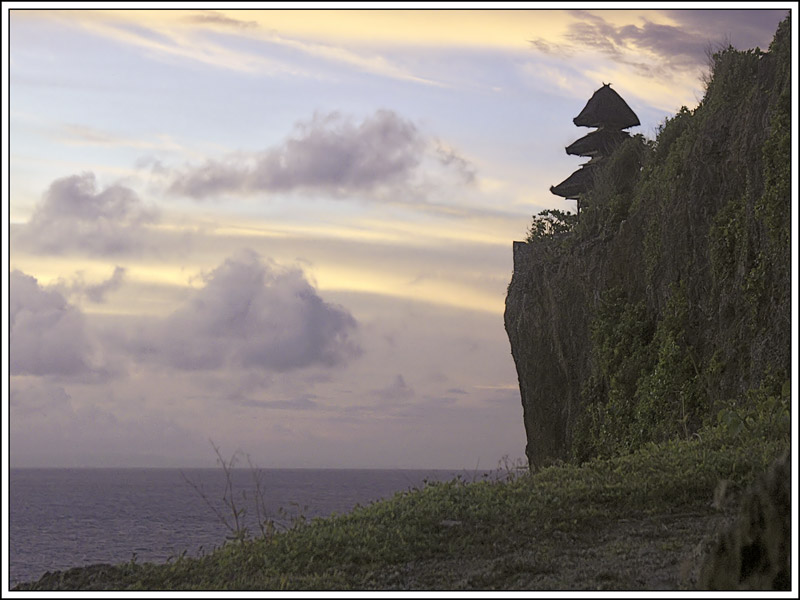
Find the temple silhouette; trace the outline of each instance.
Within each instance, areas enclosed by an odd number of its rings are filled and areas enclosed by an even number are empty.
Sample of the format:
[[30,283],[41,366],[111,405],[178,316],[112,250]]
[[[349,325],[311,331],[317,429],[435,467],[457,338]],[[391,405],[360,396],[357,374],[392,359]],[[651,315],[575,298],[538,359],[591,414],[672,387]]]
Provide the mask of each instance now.
[[611,84],[603,84],[592,96],[578,116],[572,120],[576,126],[590,127],[595,129],[566,147],[567,154],[590,158],[591,159],[558,185],[550,187],[550,192],[566,199],[577,199],[577,209],[580,214],[581,196],[593,187],[595,170],[630,134],[625,129],[640,125],[638,117],[616,91],[610,88]]

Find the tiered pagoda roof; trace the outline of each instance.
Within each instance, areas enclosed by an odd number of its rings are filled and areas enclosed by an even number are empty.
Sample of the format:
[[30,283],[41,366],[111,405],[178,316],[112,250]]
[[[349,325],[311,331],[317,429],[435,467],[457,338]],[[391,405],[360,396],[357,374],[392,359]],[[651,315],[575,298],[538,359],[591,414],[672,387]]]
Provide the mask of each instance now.
[[597,127],[620,130],[640,125],[639,119],[617,92],[611,89],[610,84],[605,84],[595,92],[579,115],[572,120],[576,126]]
[[565,149],[568,154],[592,158],[560,184],[550,187],[551,192],[566,199],[578,199],[578,208],[580,212],[580,197],[594,185],[594,172],[598,164],[602,163],[603,159],[611,154],[617,146],[631,135],[623,129],[640,125],[639,119],[617,92],[611,89],[610,84],[603,84],[592,96],[578,116],[572,120],[576,126],[593,127],[597,129],[577,140]]
[[628,132],[617,130],[603,128],[591,132],[585,136],[577,140],[570,145],[566,149],[567,154],[586,157],[607,156],[623,141],[631,135]]
[[550,191],[554,194],[569,199],[577,199],[584,192],[593,185],[593,166],[585,165],[573,173],[565,180],[556,186],[551,186]]

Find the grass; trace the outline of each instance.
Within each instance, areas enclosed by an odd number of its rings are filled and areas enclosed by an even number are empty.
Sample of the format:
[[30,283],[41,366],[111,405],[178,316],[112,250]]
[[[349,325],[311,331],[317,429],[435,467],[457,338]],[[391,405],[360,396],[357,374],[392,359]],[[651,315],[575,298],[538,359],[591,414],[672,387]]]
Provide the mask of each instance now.
[[[197,558],[182,557],[166,564],[99,565],[44,575],[38,582],[22,584],[16,589],[219,590],[563,589],[690,589],[696,581],[700,559],[716,529],[731,519],[733,499],[790,443],[788,434],[732,438],[723,427],[705,429],[701,437],[649,446],[630,455],[578,464],[553,465],[534,474],[516,475],[511,471],[501,480],[433,482],[344,514],[297,523],[291,529],[227,543],[210,554]],[[727,503],[715,498],[724,479]]]

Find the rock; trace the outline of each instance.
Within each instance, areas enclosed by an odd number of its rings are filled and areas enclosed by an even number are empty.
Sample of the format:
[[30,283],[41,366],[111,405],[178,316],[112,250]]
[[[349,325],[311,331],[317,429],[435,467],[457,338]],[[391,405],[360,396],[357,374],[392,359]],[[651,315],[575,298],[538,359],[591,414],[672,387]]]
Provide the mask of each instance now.
[[450,520],[447,519],[440,521],[439,525],[441,526],[448,527],[452,527],[461,526],[463,522],[456,520]]
[[769,471],[746,495],[742,503],[738,520],[726,531],[721,534],[701,570],[700,588],[710,590],[791,590],[791,461],[788,451],[773,464]]

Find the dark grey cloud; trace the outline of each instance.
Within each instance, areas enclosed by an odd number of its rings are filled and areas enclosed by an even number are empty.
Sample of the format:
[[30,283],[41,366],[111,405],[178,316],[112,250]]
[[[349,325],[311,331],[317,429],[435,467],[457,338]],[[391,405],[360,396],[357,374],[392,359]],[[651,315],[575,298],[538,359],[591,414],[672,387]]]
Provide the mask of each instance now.
[[445,391],[450,394],[464,395],[468,395],[468,392],[461,388],[451,388]]
[[528,41],[535,49],[544,54],[568,57],[572,56],[574,52],[574,47],[567,44],[560,44],[545,40],[541,38],[536,38],[538,39],[528,40]]
[[92,347],[87,334],[85,319],[82,312],[68,303],[60,292],[43,288],[36,279],[16,269],[9,274],[9,358],[11,374],[71,376],[85,374],[91,371],[90,358]]
[[187,22],[204,24],[208,23],[222,25],[240,29],[255,28],[259,26],[256,21],[244,21],[232,18],[213,10],[209,10],[190,16],[185,19]]
[[315,400],[317,396],[310,394],[303,394],[294,398],[286,400],[256,400],[243,397],[237,398],[233,398],[234,402],[242,406],[268,409],[287,410],[313,410],[319,408],[319,404]]
[[187,302],[159,325],[155,339],[141,347],[139,351],[150,351],[159,359],[176,368],[187,370],[219,369],[227,366],[280,372],[315,366],[332,367],[341,365],[360,354],[361,350],[354,338],[358,326],[351,314],[342,307],[324,301],[298,268],[282,268],[250,251],[245,251],[228,259],[205,278],[205,286],[195,292]]
[[749,9],[723,10],[700,9],[696,10],[668,10],[664,12],[680,23],[681,28],[699,35],[706,35],[709,41],[721,39],[742,50],[757,47],[766,50],[771,42],[777,29],[778,24],[786,17],[789,11],[785,9],[776,10],[770,9]]
[[647,49],[660,57],[661,61],[658,69],[682,69],[693,68],[703,63],[705,59],[705,49],[710,41],[707,36],[689,32],[679,27],[656,24],[646,20],[642,26],[630,25],[615,27],[598,16],[586,14],[585,20],[571,25],[569,37],[570,41],[599,51],[621,62],[634,66],[643,65],[626,58],[627,54],[638,49]]
[[474,183],[476,176],[476,170],[473,164],[468,161],[453,149],[438,143],[435,149],[436,154],[440,163],[444,166],[452,169],[459,174],[465,183],[470,184]]
[[[757,46],[766,48],[786,10],[673,10],[667,12],[679,25],[663,25],[644,19],[643,24],[618,26],[607,21],[600,15],[586,11],[572,11],[571,15],[576,19],[568,28],[564,44],[555,44],[541,39],[531,40],[532,46],[541,52],[569,56],[574,54],[578,48],[589,49],[603,54],[620,63],[627,65],[648,76],[667,76],[674,71],[694,70],[707,66],[707,50],[730,44],[740,49],[747,49]],[[656,55],[658,61],[646,62],[635,58],[643,49]]]
[[98,192],[94,173],[86,173],[59,179],[53,182],[45,194],[41,203],[37,205],[29,222],[17,230],[15,242],[34,252],[56,254],[68,251],[77,251],[95,255],[115,255],[142,249],[146,226],[157,221],[157,214],[155,210],[146,206],[132,189],[119,184],[112,185]]
[[413,123],[388,110],[382,110],[358,123],[335,112],[327,115],[316,114],[309,122],[297,124],[293,135],[278,146],[256,153],[241,153],[223,160],[210,160],[199,166],[188,167],[176,173],[170,185],[171,192],[199,199],[226,193],[244,194],[301,191],[321,191],[333,195],[356,194],[405,185],[415,177],[427,152],[435,155],[441,166],[455,171],[467,182],[474,180],[474,168],[454,150],[443,148],[422,134]]

